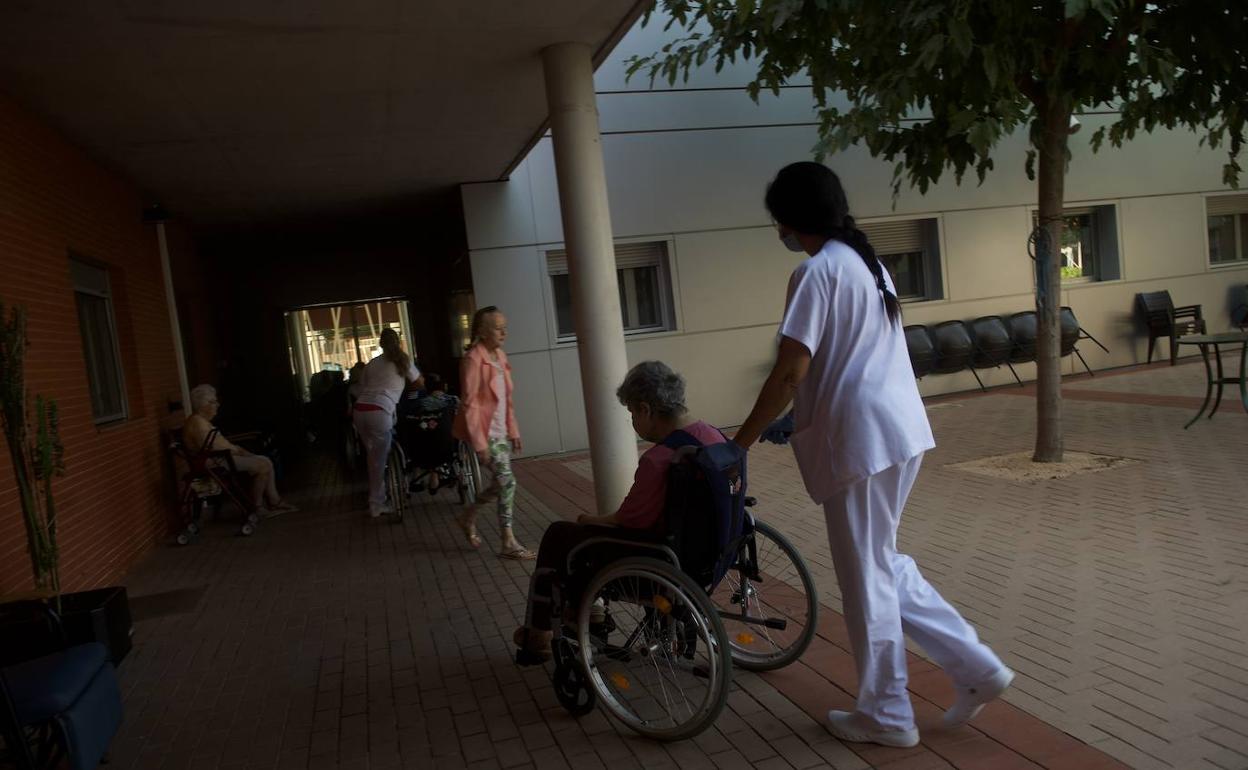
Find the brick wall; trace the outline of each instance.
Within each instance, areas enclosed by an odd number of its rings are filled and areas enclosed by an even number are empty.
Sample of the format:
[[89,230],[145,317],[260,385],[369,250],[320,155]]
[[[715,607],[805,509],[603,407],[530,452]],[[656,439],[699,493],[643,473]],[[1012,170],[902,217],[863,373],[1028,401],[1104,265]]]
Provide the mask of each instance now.
[[[28,391],[54,398],[60,405],[67,474],[54,485],[59,514],[62,581],[68,590],[116,582],[130,565],[169,532],[170,497],[161,429],[168,399],[177,395],[178,385],[155,232],[141,223],[142,199],[134,186],[95,162],[41,121],[0,95],[0,297],[8,304],[24,304],[29,312]],[[69,253],[109,266],[130,417],[121,423],[100,427],[93,425],[83,352],[69,273]],[[0,445],[0,593],[27,588],[31,580],[22,521],[8,450]]]

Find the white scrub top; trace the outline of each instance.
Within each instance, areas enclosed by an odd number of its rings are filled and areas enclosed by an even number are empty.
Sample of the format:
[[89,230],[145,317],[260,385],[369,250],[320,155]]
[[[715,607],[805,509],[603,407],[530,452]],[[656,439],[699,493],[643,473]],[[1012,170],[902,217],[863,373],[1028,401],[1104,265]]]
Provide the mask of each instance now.
[[395,364],[379,355],[367,364],[363,373],[361,388],[358,392],[357,403],[375,405],[391,415],[395,415],[398,401],[409,383],[414,381],[420,377],[420,373],[414,364],[410,364],[406,376],[401,376]]
[[[796,391],[794,431],[790,439],[809,495],[820,504],[844,487],[902,462],[936,446],[914,377],[901,324],[890,323],[876,280],[862,258],[850,246],[830,239],[819,253],[798,266],[791,276],[780,334],[804,345],[812,353],[811,369]],[[895,290],[886,270],[885,279],[891,292]]]

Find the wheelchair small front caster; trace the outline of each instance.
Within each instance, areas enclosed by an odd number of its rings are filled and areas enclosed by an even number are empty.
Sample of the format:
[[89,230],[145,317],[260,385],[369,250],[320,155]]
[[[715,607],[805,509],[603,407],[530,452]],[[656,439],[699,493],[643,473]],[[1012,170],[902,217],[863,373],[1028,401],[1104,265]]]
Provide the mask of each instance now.
[[585,716],[595,709],[596,696],[589,686],[578,660],[566,659],[556,666],[552,679],[556,697],[568,712],[575,717]]
[[188,532],[184,532],[178,534],[176,538],[176,543],[180,546],[185,546],[189,544],[191,540],[191,536]]
[[239,534],[242,536],[249,536],[253,535],[255,531],[255,527],[253,523],[249,522],[243,524],[240,529]]

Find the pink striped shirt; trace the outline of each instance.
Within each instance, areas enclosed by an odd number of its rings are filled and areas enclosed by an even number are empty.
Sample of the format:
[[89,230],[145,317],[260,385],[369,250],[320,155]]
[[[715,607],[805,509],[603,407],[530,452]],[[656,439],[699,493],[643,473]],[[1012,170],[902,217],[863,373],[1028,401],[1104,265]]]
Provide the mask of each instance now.
[[[664,509],[667,475],[675,451],[659,443],[650,448],[641,456],[631,489],[615,515],[619,526],[638,529],[653,529],[660,523]],[[714,427],[702,421],[695,421],[682,429],[706,445],[725,442],[724,436]]]

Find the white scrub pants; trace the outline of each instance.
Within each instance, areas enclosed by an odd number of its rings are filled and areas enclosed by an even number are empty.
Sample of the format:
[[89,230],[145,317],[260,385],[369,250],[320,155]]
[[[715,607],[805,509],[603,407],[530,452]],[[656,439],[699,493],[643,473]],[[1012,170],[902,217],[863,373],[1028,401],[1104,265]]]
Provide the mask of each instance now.
[[914,728],[914,715],[907,691],[906,649],[903,634],[910,636],[959,686],[973,686],[991,677],[1004,665],[956,610],[923,578],[912,558],[896,551],[896,537],[901,514],[921,465],[921,454],[840,490],[824,503],[830,547],[843,599],[843,612],[858,670],[859,688],[856,710],[878,729],[903,730]]
[[385,471],[393,437],[394,416],[384,410],[354,410],[353,415],[353,424],[365,449],[369,484],[369,510],[372,515],[385,510],[386,496]]

